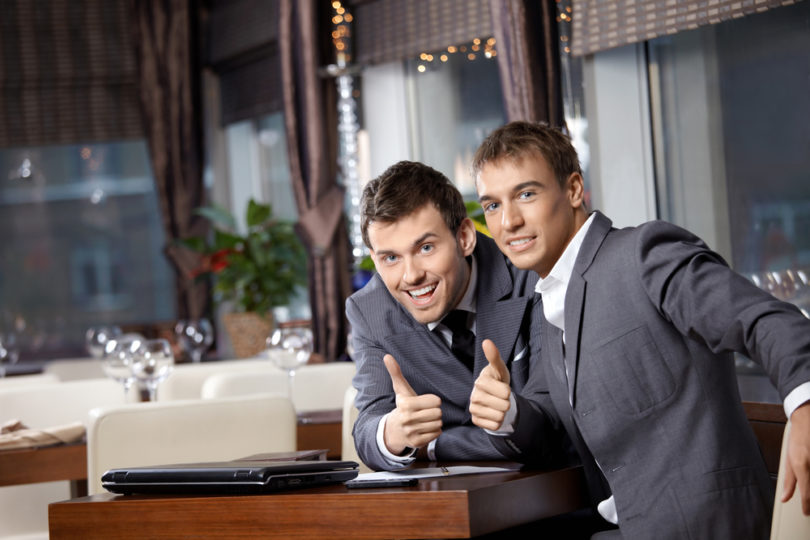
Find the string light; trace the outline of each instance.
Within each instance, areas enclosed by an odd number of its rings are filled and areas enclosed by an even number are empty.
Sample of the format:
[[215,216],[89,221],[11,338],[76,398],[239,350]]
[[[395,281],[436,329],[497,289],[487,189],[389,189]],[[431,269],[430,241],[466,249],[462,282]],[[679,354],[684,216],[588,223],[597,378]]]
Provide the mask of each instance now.
[[495,47],[496,40],[493,36],[485,39],[479,38],[475,38],[468,44],[452,45],[448,46],[445,52],[433,54],[428,52],[423,52],[419,54],[416,69],[419,73],[426,73],[432,62],[437,60],[443,63],[448,62],[451,54],[462,53],[468,61],[475,61],[483,51],[484,58],[489,59],[494,58],[497,54]]

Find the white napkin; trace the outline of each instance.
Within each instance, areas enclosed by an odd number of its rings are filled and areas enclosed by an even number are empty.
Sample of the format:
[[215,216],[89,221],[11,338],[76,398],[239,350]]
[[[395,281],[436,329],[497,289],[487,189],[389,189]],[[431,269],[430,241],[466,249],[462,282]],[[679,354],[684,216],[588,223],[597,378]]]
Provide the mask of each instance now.
[[38,447],[77,442],[81,441],[85,434],[85,428],[82,422],[78,422],[41,429],[31,429],[15,418],[7,422],[0,429],[0,450]]

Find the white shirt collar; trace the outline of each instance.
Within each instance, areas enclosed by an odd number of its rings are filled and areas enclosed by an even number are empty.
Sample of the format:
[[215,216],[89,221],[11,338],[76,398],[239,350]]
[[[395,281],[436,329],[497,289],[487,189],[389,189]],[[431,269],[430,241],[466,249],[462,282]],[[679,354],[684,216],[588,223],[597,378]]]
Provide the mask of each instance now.
[[571,240],[549,273],[546,278],[539,278],[535,287],[535,291],[543,296],[544,315],[549,322],[565,332],[564,323],[564,314],[565,296],[578,254],[588,230],[594,219],[595,214],[591,214]]

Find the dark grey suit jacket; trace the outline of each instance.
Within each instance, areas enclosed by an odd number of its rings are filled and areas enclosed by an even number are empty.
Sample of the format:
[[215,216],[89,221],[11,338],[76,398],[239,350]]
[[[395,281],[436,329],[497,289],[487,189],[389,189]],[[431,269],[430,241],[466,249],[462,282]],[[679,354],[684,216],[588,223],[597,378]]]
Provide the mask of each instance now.
[[392,354],[400,364],[404,377],[418,394],[433,393],[442,399],[443,430],[436,444],[436,457],[441,460],[479,460],[506,459],[527,462],[550,463],[560,457],[561,438],[566,438],[557,417],[547,417],[542,406],[527,406],[522,422],[530,431],[520,437],[521,445],[515,445],[509,437],[492,436],[471,423],[468,407],[474,381],[487,362],[481,347],[482,339],[489,338],[495,343],[510,370],[513,390],[521,392],[532,371],[537,372],[530,399],[532,404],[542,403],[548,411],[552,408],[539,363],[539,351],[529,351],[529,312],[533,305],[533,288],[537,278],[535,274],[515,269],[501,253],[491,239],[479,234],[474,253],[478,266],[475,367],[472,373],[454,357],[441,337],[416,321],[388,292],[378,275],[346,301],[346,311],[352,330],[352,341],[357,371],[353,384],[358,391],[356,402],[359,414],[353,433],[359,458],[370,467],[377,469],[389,468],[377,446],[376,431],[381,417],[395,408],[395,396],[390,378],[382,360],[386,353]]
[[[592,454],[608,481],[616,501],[621,533],[626,538],[680,539],[685,538],[767,538],[774,494],[758,446],[744,414],[737,386],[732,351],[742,352],[762,364],[784,397],[798,385],[810,380],[810,323],[793,305],[778,301],[727,267],[724,261],[693,234],[665,222],[651,222],[636,228],[616,230],[605,216],[597,213],[578,255],[565,300],[565,351],[559,330],[544,322],[543,351],[553,403],[583,457],[596,500],[604,496]],[[566,384],[566,365],[573,384]]]

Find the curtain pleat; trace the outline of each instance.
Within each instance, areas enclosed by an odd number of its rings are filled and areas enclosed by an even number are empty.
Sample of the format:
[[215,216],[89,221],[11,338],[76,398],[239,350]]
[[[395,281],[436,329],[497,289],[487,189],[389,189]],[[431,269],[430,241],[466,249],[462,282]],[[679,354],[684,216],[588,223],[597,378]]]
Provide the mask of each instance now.
[[345,351],[347,327],[344,314],[344,302],[350,293],[349,270],[350,266],[348,238],[343,210],[344,191],[336,182],[335,138],[328,135],[336,133],[335,95],[326,85],[334,85],[333,80],[319,78],[319,39],[324,32],[318,31],[317,0],[281,0],[279,21],[279,45],[283,86],[283,100],[290,171],[299,215],[298,232],[307,245],[309,256],[309,288],[315,349],[329,361],[337,360]]
[[560,66],[556,20],[556,6],[554,0],[490,0],[491,15],[498,56],[498,65],[508,121],[522,120],[545,121],[553,125],[562,126],[564,122],[560,76]]
[[199,318],[206,313],[210,297],[208,286],[202,282],[195,282],[190,276],[198,262],[196,255],[174,244],[175,239],[205,234],[207,225],[203,219],[193,215],[193,211],[204,203],[204,189],[202,179],[202,152],[201,125],[202,111],[199,105],[199,83],[196,59],[196,40],[193,2],[186,0],[130,0],[130,5],[140,87],[140,102],[166,240],[165,253],[175,268],[177,280],[177,313],[179,318]]

